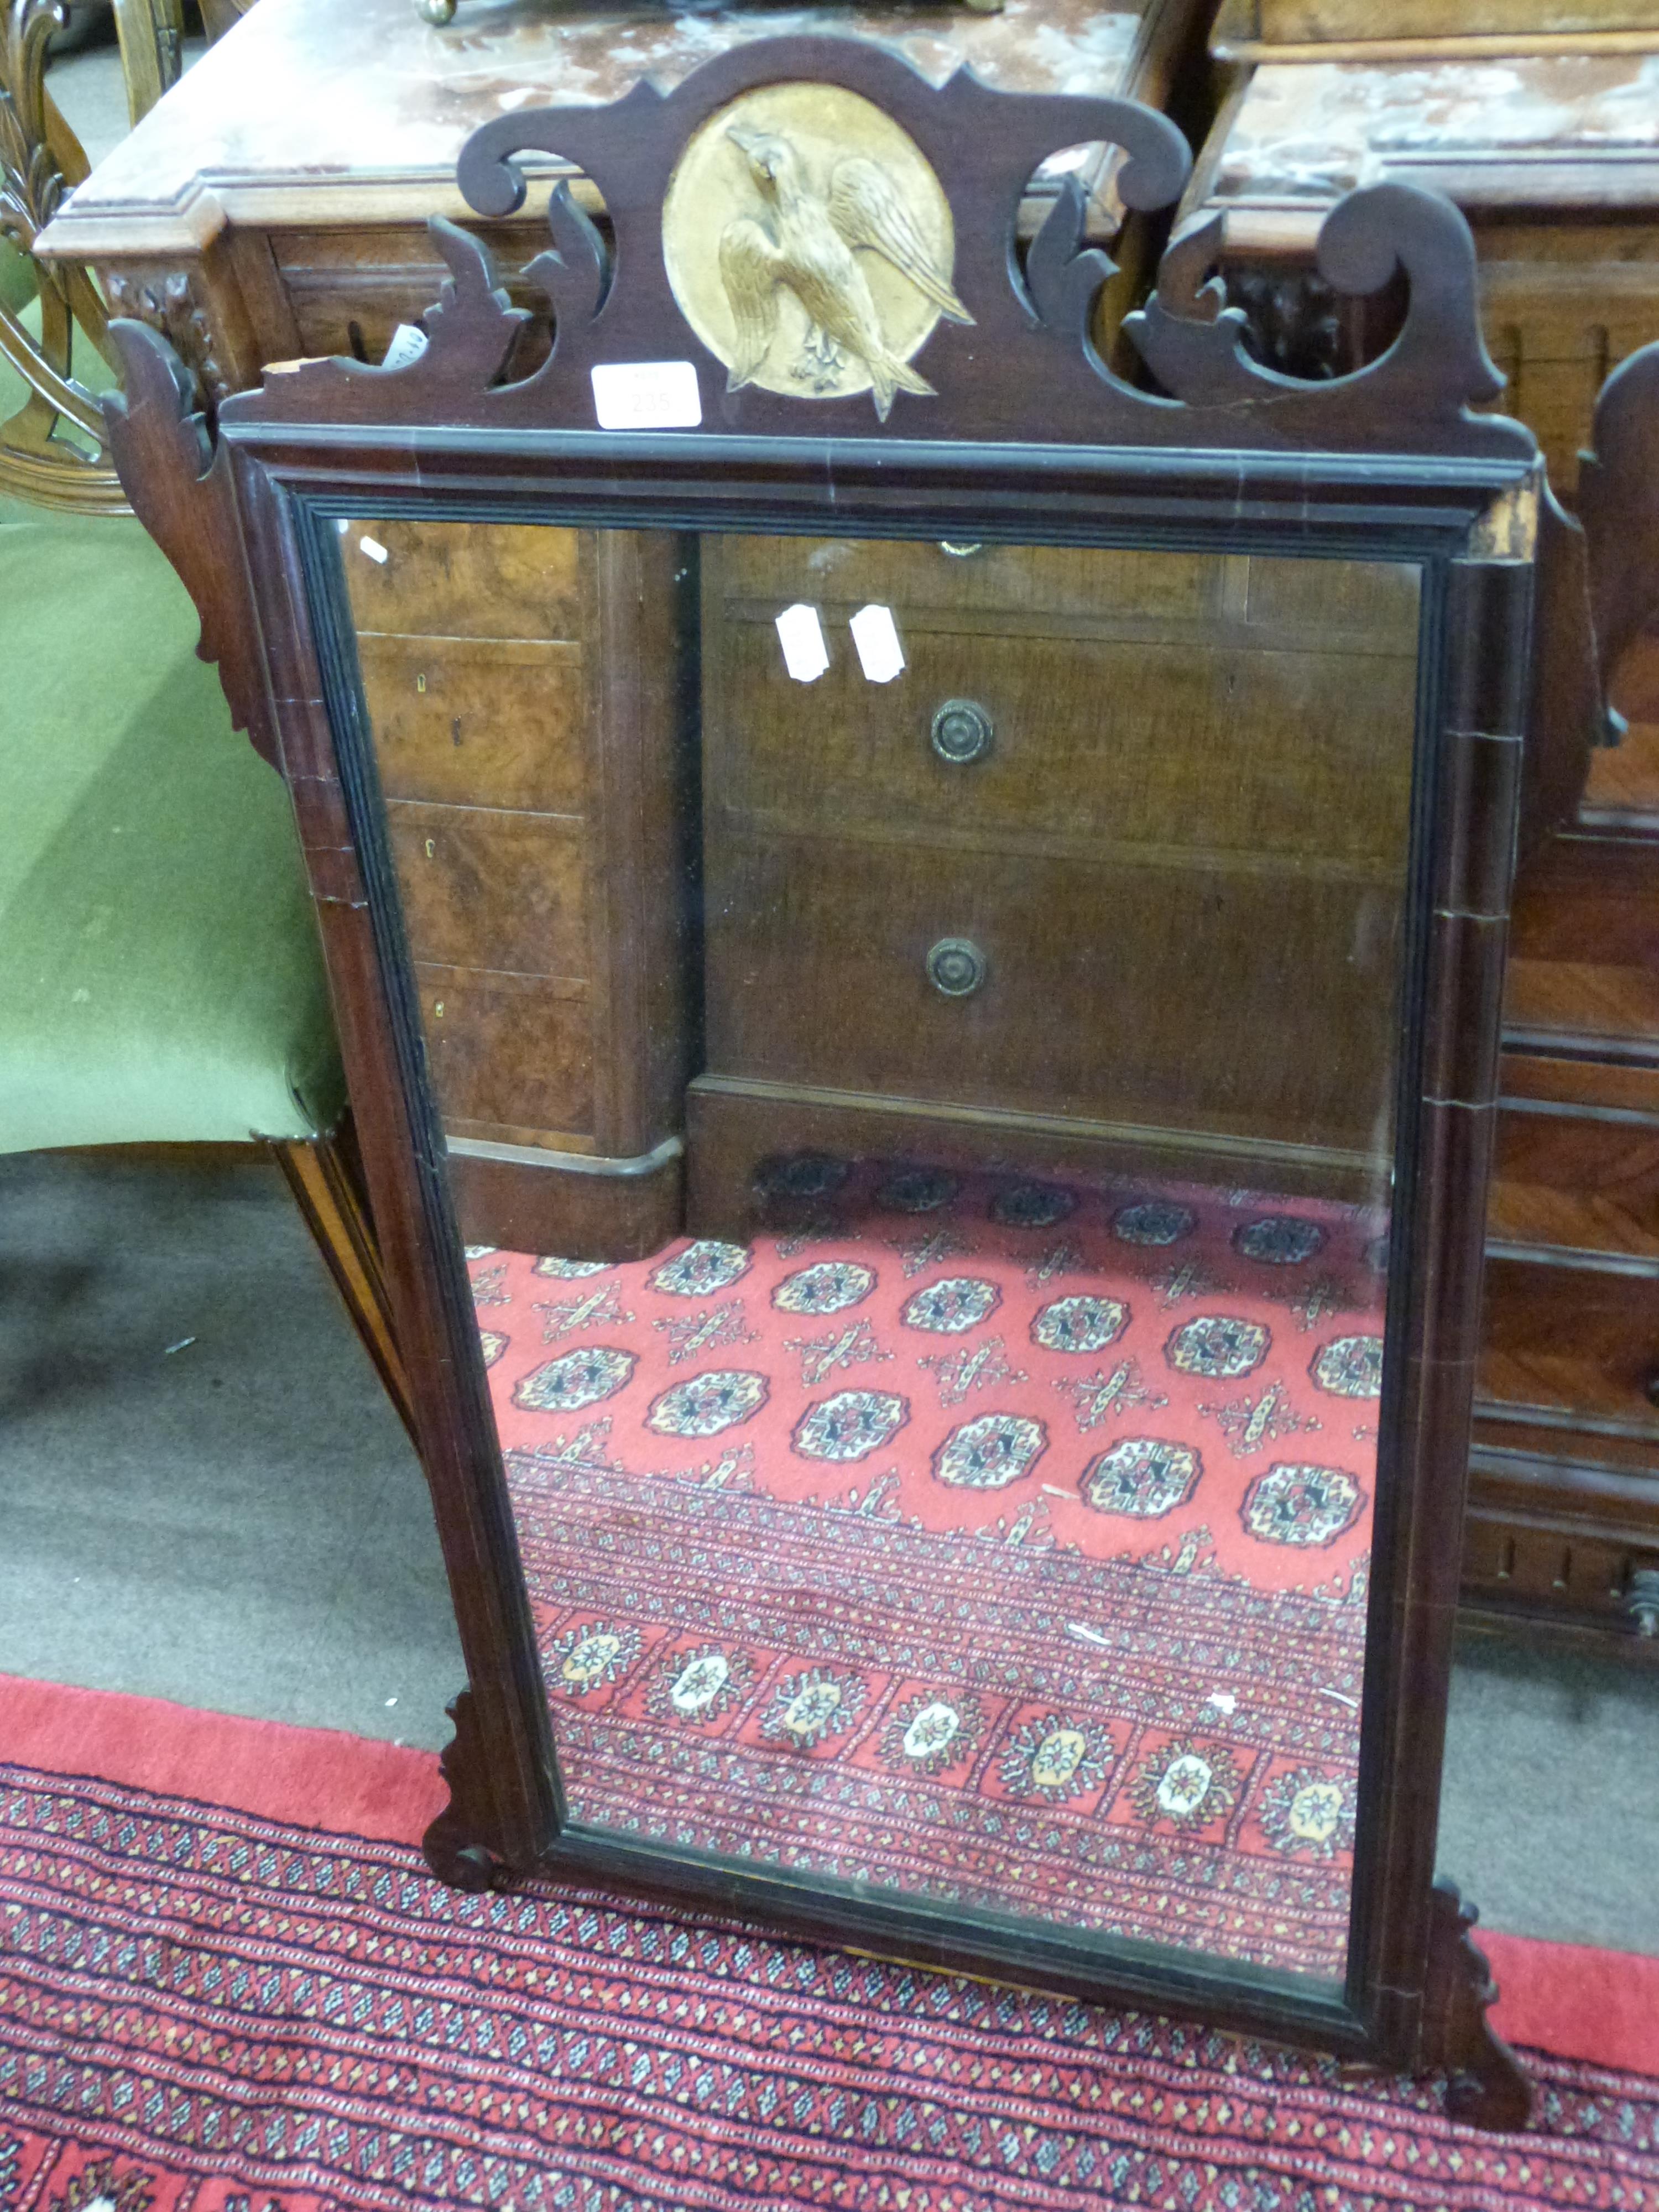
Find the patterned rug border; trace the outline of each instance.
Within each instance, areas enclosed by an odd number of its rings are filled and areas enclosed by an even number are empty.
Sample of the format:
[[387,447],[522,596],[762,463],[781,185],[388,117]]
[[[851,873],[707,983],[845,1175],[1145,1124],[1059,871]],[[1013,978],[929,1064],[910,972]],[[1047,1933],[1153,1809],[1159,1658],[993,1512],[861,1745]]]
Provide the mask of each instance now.
[[[435,1753],[322,1729],[216,1713],[131,1693],[44,1683],[0,1673],[0,1760],[69,1787],[82,1781],[140,1790],[212,1814],[238,1815],[332,1837],[347,1844],[416,1844],[425,1826],[447,1801]],[[1493,2021],[1509,2040],[1553,2057],[1659,2078],[1659,1958],[1482,1929],[1477,1935],[1500,1987]],[[629,1899],[623,1909],[665,1922],[675,1916]]]

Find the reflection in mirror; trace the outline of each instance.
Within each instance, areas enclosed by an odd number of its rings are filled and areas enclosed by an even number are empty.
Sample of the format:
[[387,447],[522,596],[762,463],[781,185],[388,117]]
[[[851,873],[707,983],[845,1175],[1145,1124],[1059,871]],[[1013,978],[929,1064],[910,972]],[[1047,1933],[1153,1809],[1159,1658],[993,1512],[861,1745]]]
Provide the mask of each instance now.
[[373,519],[341,525],[341,545],[404,921],[572,1817],[587,1826],[1330,1980],[1346,1954],[1370,1534],[1376,1486],[1398,1009],[1417,677],[1418,570],[1397,564],[1063,548],[626,533]]

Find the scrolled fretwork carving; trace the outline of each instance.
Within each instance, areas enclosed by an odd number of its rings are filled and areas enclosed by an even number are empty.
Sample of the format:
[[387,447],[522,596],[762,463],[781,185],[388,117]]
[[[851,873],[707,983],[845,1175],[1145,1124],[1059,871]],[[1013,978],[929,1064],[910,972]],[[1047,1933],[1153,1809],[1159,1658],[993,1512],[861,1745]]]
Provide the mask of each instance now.
[[[888,49],[850,39],[793,37],[752,42],[712,60],[666,94],[646,82],[607,106],[556,107],[501,115],[472,134],[457,167],[463,195],[482,217],[510,215],[529,193],[525,155],[555,155],[581,173],[604,207],[603,228],[562,178],[546,206],[551,242],[525,273],[550,301],[552,343],[529,374],[514,375],[515,318],[481,244],[447,225],[434,230],[451,272],[420,360],[391,371],[349,362],[312,363],[229,402],[237,419],[594,428],[594,368],[678,362],[695,374],[702,432],[752,436],[865,437],[884,428],[909,438],[1480,456],[1527,465],[1536,448],[1519,423],[1475,410],[1502,388],[1480,334],[1472,236],[1454,205],[1413,186],[1390,183],[1354,191],[1329,215],[1320,239],[1317,325],[1285,347],[1253,350],[1214,271],[1214,241],[1189,232],[1165,256],[1157,291],[1123,325],[1161,387],[1146,390],[1109,365],[1096,344],[1101,295],[1117,264],[1086,236],[1087,199],[1075,178],[1063,182],[1036,238],[1022,251],[1017,221],[1036,173],[1060,149],[1103,142],[1119,150],[1113,191],[1126,207],[1154,211],[1178,198],[1191,164],[1185,142],[1168,118],[1129,100],[1000,93],[962,70],[937,86]],[[1395,302],[1404,293],[1403,320],[1379,359],[1348,371],[1331,334],[1352,301]],[[709,210],[701,226],[677,213],[678,180],[696,163],[710,185],[687,201]]]

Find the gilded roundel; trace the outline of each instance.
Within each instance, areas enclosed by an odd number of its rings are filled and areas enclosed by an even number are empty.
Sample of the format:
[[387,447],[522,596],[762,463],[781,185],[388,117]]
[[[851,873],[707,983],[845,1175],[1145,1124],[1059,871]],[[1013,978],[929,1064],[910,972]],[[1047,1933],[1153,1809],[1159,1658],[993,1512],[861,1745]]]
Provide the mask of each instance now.
[[715,112],[689,138],[663,198],[664,263],[677,302],[696,336],[728,369],[727,390],[750,386],[807,401],[872,393],[878,415],[885,421],[898,388],[929,397],[934,389],[911,363],[942,318],[964,324],[974,319],[953,289],[954,228],[948,201],[932,167],[909,134],[874,103],[842,86],[793,81],[755,88]]

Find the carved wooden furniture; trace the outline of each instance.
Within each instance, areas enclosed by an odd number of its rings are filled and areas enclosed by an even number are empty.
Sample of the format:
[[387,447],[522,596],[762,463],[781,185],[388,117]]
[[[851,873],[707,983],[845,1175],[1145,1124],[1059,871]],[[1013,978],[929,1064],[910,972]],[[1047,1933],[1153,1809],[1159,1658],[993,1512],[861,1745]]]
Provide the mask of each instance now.
[[[1528,790],[1533,821],[1575,781],[1600,706],[1589,667],[1584,540],[1551,508],[1529,434],[1474,408],[1498,386],[1475,326],[1474,253],[1455,210],[1408,186],[1352,194],[1329,216],[1322,264],[1341,293],[1407,295],[1396,344],[1364,375],[1299,384],[1261,369],[1180,259],[1126,331],[1166,396],[1118,378],[1097,344],[1109,264],[1065,185],[1022,257],[1013,251],[1026,185],[1057,145],[1106,142],[1127,204],[1152,213],[1178,195],[1187,171],[1179,134],[1125,100],[938,86],[873,43],[793,37],[725,52],[672,88],[542,111],[515,109],[468,141],[457,173],[467,204],[509,222],[541,155],[590,178],[609,217],[602,232],[562,180],[545,204],[553,244],[520,307],[465,232],[431,233],[452,274],[402,366],[293,364],[224,401],[210,435],[161,336],[118,324],[128,396],[112,422],[125,480],[204,619],[240,711],[294,793],[328,949],[469,1674],[428,1841],[446,1878],[472,1887],[537,1867],[766,1914],[804,1932],[1054,1988],[1190,2011],[1383,2063],[1452,2069],[1455,2106],[1482,2124],[1516,2124],[1528,2093],[1488,2030],[1468,1914],[1431,1883],[1510,873]],[[542,1006],[574,1049],[526,1055],[560,1129],[529,1133],[619,1143],[653,1126],[621,1119],[581,1041],[607,1034],[640,1098],[669,1102],[687,1073],[690,1224],[780,1237],[779,1254],[854,1234],[838,1207],[873,1165],[902,1213],[976,1175],[1012,1235],[1142,1192],[1119,1242],[1188,1234],[1182,1188],[1249,1200],[1240,1167],[1286,1193],[1284,1213],[1239,1224],[1228,1249],[1266,1272],[1364,1232],[1373,1329],[1338,1396],[1379,1395],[1358,1764],[1296,1778],[1303,1843],[1328,1855],[1350,1804],[1358,1831],[1335,1965],[1294,1972],[1166,1927],[1122,1941],[1098,1909],[1105,1835],[1063,1808],[1107,1764],[1046,1705],[1030,1784],[1088,1878],[1047,1917],[784,1847],[707,1849],[677,1804],[725,1769],[726,1644],[756,1595],[713,1468],[643,1476],[594,1456],[635,1353],[578,1336],[513,1403],[566,1422],[538,1455],[538,1480],[620,1485],[595,1541],[659,1579],[682,1563],[651,1533],[695,1489],[725,1640],[647,1680],[634,1634],[526,1582],[538,1534],[521,1451],[502,1453],[492,1277],[469,1278],[470,1146],[456,1121],[525,1135],[481,1061],[455,1054],[443,1025],[452,974]],[[774,1759],[770,1796],[811,1757],[845,1694],[832,1668],[792,1676],[752,1757]],[[598,1714],[639,1726],[642,1771],[662,1778],[629,1822],[594,1819],[582,1759]],[[581,1287],[631,1242],[613,1218],[588,1260],[517,1256],[569,1297],[545,1305],[547,1343],[634,1319]],[[811,1451],[836,1464],[903,1450],[898,1401],[814,1403]],[[761,1376],[711,1371],[659,1435],[697,1438],[748,1418]],[[1191,1744],[1168,1750],[1143,1819],[1180,1833],[1215,1770]],[[964,1432],[932,1480],[969,1490],[1026,1481],[1002,1443]],[[666,1247],[665,1297],[732,1280],[752,1263],[723,1242]],[[1328,1071],[1309,1071],[1291,1000],[1357,1016]],[[878,1623],[899,1587],[876,1552],[824,1596]],[[1373,664],[1359,722],[1333,738],[1332,644]],[[628,617],[596,651],[572,611],[596,573]],[[715,159],[725,200],[677,228],[675,180]],[[863,1542],[863,1491],[792,1509]],[[522,902],[491,913],[482,887],[538,848]],[[1162,747],[1134,692],[1149,665],[1176,698]],[[930,1283],[947,1333],[974,1285]],[[1099,1300],[1044,1326],[1111,1330]],[[651,1769],[684,1720],[691,1765]],[[1234,1002],[1282,1034],[1267,1056]]]
[[[1595,751],[1577,817],[1528,858],[1518,891],[1508,989],[1504,1098],[1490,1230],[1486,1343],[1475,1436],[1465,1600],[1486,1613],[1626,1632],[1651,1626],[1648,1578],[1659,1565],[1659,1246],[1653,1242],[1659,1036],[1653,991],[1658,951],[1645,924],[1659,887],[1659,653],[1628,621],[1602,643],[1605,678],[1628,724],[1617,743]],[[1397,176],[1447,190],[1470,216],[1480,258],[1483,326],[1514,410],[1537,433],[1561,497],[1572,501],[1597,391],[1619,361],[1659,335],[1659,179],[1648,145],[1655,59],[1601,51],[1478,63],[1279,64],[1243,70],[1200,163],[1182,213],[1187,252],[1224,274],[1230,296],[1248,309],[1269,359],[1312,374],[1370,356],[1384,343],[1398,307],[1349,313],[1312,274],[1313,233],[1332,198],[1362,177]]]

